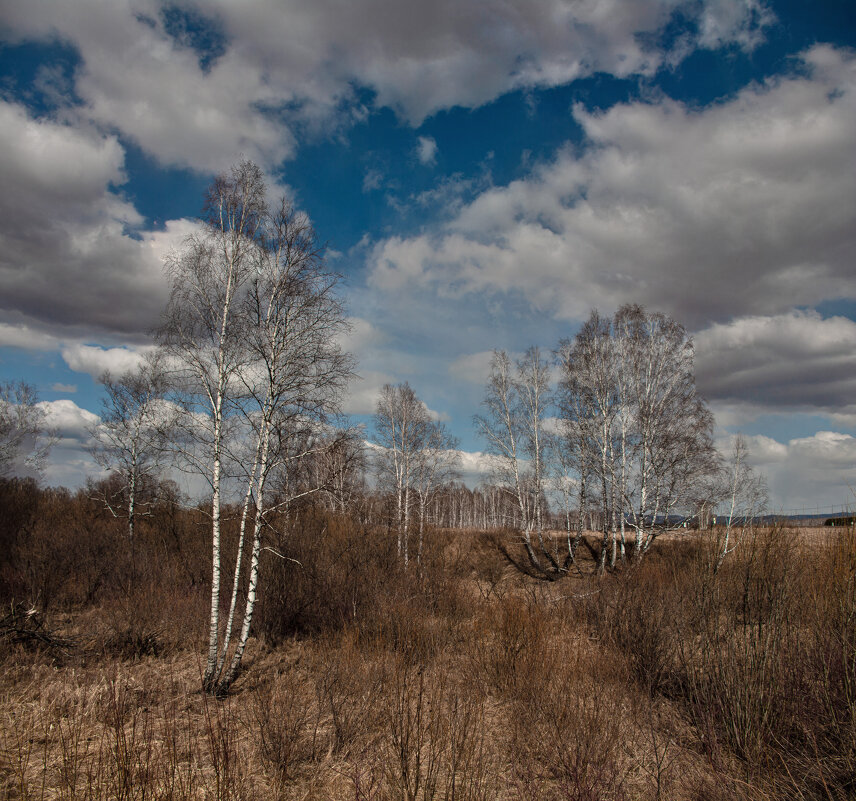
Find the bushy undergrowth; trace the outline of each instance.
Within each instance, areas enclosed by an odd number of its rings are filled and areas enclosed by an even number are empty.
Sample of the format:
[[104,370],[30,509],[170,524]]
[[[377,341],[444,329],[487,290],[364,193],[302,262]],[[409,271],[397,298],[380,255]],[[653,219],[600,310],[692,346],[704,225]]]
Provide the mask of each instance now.
[[[5,549],[0,574],[5,614],[0,671],[0,796],[17,799],[92,798],[228,799],[281,798],[591,801],[626,799],[851,799],[856,791],[856,539],[850,530],[806,539],[792,531],[757,531],[717,568],[715,541],[704,536],[657,544],[644,561],[598,580],[586,565],[562,582],[543,582],[520,574],[501,552],[514,547],[507,533],[428,531],[422,562],[400,565],[394,532],[307,507],[282,517],[266,541],[260,603],[244,672],[228,698],[215,701],[199,692],[210,562],[204,512],[162,507],[141,521],[132,554],[121,524],[87,498],[14,484],[1,488],[20,505],[0,508]],[[225,550],[234,547],[235,520],[225,527]]]

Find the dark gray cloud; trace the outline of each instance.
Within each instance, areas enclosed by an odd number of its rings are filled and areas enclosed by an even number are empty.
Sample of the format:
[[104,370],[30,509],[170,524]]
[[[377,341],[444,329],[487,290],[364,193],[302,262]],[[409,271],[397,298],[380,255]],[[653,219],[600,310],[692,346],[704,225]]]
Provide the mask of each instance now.
[[3,132],[4,146],[0,151],[0,217],[3,221],[0,254],[0,321],[66,338],[102,336],[139,341],[158,320],[167,295],[161,259],[172,244],[177,244],[188,228],[176,222],[162,233],[133,233],[142,220],[134,207],[109,187],[123,182],[124,153],[116,138],[46,120],[33,120],[21,106],[0,101],[0,128]]
[[856,322],[844,317],[823,318],[814,312],[793,312],[769,317],[753,316],[715,325],[695,335],[698,386],[709,400],[753,405],[771,410],[808,410],[840,415],[856,411]]

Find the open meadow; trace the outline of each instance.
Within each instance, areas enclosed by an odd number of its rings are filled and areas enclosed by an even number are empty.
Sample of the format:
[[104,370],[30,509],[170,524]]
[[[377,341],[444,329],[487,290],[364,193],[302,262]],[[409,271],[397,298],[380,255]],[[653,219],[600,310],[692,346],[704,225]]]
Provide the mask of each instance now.
[[[395,532],[307,506],[280,522],[281,540],[264,561],[264,588],[242,672],[225,698],[202,694],[210,561],[203,513],[164,507],[142,521],[132,550],[118,523],[84,495],[42,490],[5,508],[3,547],[0,667],[0,797],[12,799],[552,799],[852,799],[856,793],[856,541],[852,528],[818,530],[774,529],[750,532],[717,572],[715,534],[696,532],[660,538],[643,560],[598,579],[585,547],[570,575],[554,582],[528,576],[512,563],[523,553],[514,531],[429,530],[421,563],[403,568],[395,552]],[[226,525],[226,539],[235,536],[235,520]]]

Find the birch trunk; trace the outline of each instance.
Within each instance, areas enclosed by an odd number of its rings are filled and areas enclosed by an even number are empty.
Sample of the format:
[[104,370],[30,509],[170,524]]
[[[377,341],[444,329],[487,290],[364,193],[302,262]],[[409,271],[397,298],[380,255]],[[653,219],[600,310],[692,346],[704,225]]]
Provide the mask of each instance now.
[[264,516],[264,494],[267,475],[270,433],[268,429],[265,433],[265,439],[260,458],[259,475],[256,496],[251,558],[249,570],[246,607],[241,629],[229,668],[218,687],[218,694],[226,693],[237,676],[249,637],[257,594],[261,548],[261,534]]

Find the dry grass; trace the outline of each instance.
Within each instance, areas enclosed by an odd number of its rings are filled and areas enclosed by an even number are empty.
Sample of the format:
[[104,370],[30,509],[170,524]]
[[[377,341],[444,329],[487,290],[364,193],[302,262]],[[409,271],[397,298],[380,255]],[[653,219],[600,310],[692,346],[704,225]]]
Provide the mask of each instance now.
[[[514,539],[507,533],[431,532],[422,569],[400,570],[389,533],[310,511],[278,546],[301,561],[268,563],[267,588],[243,672],[227,699],[214,700],[199,692],[206,586],[198,581],[200,554],[151,536],[161,562],[127,584],[119,576],[87,600],[78,588],[56,589],[42,630],[71,645],[63,650],[23,638],[0,655],[0,798],[19,799],[343,799],[576,801],[746,799],[852,799],[856,793],[856,543],[852,531],[828,531],[804,539],[789,531],[758,532],[714,572],[711,548],[700,535],[661,541],[644,562],[598,581],[587,562],[564,581],[546,582],[522,575],[513,565]],[[26,580],[7,569],[19,587]]]

